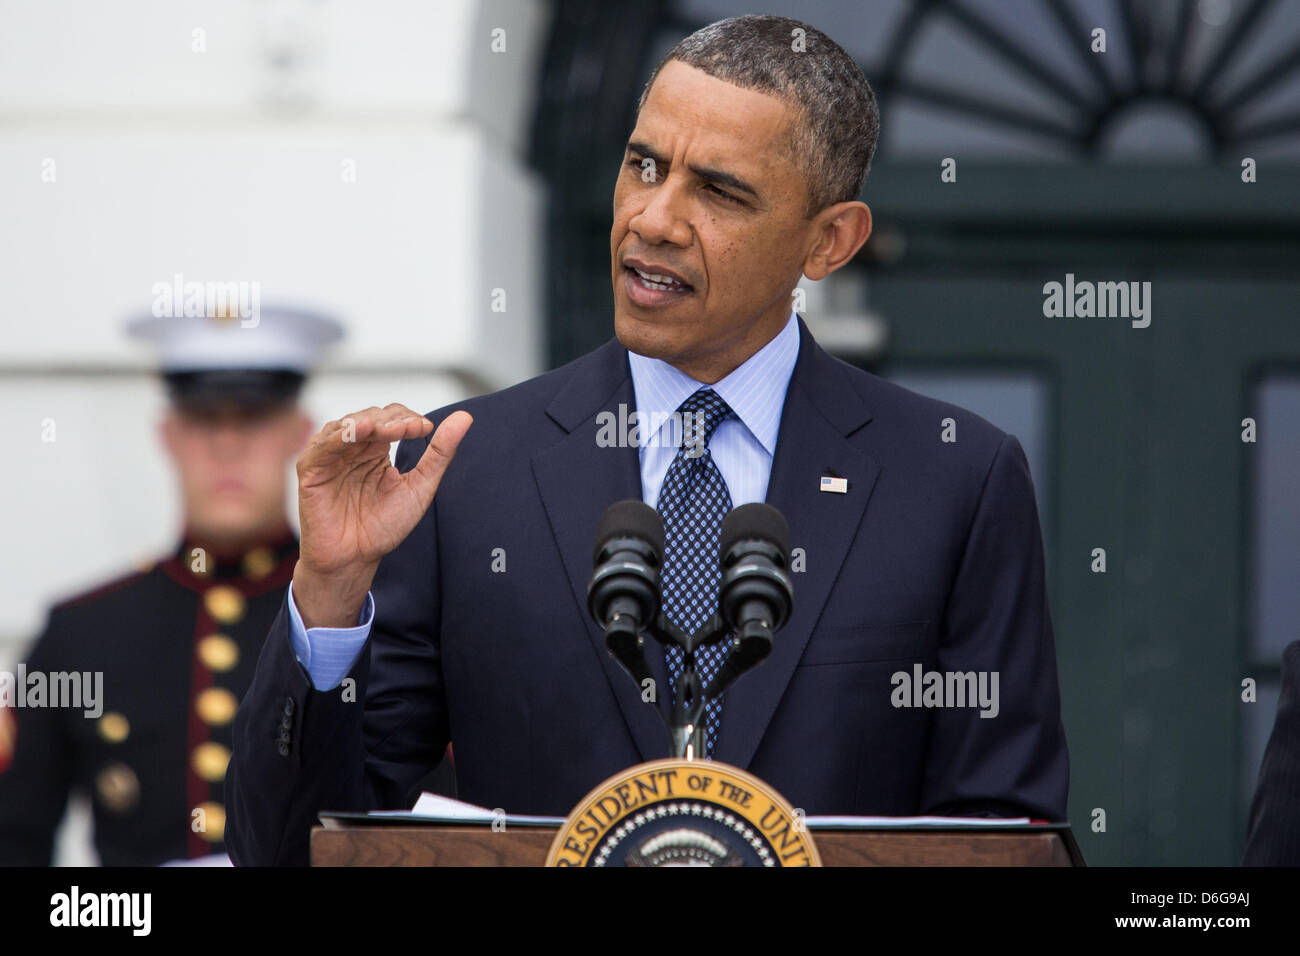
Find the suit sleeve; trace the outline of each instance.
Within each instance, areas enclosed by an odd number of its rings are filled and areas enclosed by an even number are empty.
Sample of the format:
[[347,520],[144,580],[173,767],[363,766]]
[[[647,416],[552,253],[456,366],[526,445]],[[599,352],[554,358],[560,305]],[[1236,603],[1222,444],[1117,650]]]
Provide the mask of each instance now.
[[[74,744],[65,725],[66,711],[56,707],[34,707],[7,711],[14,736],[12,762],[0,775],[0,866],[49,866],[53,858],[56,831],[64,813],[74,778]],[[26,664],[27,672],[50,672],[73,669],[59,663],[59,636],[56,619],[53,615],[46,631],[35,644]]]
[[997,687],[996,707],[936,709],[926,755],[922,810],[923,814],[1018,816],[1064,822],[1067,813],[1068,757],[1061,715],[1054,637],[1047,599],[1043,547],[1032,482],[1025,454],[1014,436],[1004,435],[987,474],[947,604],[938,654],[938,671],[987,673],[989,688]]
[[1243,866],[1300,866],[1300,640],[1287,646],[1283,654],[1282,687],[1275,723],[1261,766],[1257,788],[1251,806]]
[[[284,605],[268,636],[252,684],[235,719],[233,752],[226,779],[228,822],[225,842],[237,865],[306,865],[309,861],[309,836],[320,812],[410,808],[413,787],[441,759],[449,739],[438,644],[440,611],[435,502],[407,538],[382,561],[371,589],[376,608],[370,636],[341,686],[325,691],[316,690],[296,658],[290,638],[290,615]],[[396,464],[403,473],[413,467],[426,446],[424,439],[400,444]]]

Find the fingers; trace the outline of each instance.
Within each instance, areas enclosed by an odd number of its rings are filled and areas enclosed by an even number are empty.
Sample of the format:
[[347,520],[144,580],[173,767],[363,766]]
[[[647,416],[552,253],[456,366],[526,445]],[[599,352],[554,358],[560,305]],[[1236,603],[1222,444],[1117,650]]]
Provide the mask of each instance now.
[[361,444],[372,442],[386,445],[405,438],[423,437],[432,427],[432,422],[398,402],[382,407],[374,406],[325,424],[310,444],[323,454],[339,453]]
[[462,440],[473,422],[472,415],[462,410],[458,410],[445,418],[434,433],[423,455],[411,473],[416,475],[428,500],[432,500],[442,477],[454,456]]
[[298,459],[297,470],[300,481],[307,475],[321,476],[334,473],[343,461],[350,467],[370,459],[387,459],[391,442],[407,438],[424,437],[432,428],[432,422],[398,402],[382,407],[375,406],[352,413],[340,419],[326,423],[311,440]]

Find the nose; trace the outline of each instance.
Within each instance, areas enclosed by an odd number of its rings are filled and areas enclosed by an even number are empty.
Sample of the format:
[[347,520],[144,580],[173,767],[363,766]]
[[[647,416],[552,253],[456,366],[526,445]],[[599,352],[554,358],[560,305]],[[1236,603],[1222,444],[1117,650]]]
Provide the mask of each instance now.
[[637,234],[646,245],[655,245],[666,243],[684,247],[690,245],[692,232],[686,213],[687,198],[682,183],[670,174],[663,182],[648,190],[645,206],[629,220],[629,229]]
[[240,423],[227,421],[214,424],[208,432],[209,444],[215,458],[219,460],[230,460],[240,458],[245,452],[248,441],[248,429]]

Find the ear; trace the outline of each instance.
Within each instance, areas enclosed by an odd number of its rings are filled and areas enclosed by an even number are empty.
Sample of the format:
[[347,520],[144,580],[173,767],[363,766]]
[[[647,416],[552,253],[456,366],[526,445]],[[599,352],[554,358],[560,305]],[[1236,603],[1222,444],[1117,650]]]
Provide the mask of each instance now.
[[295,427],[294,431],[295,443],[295,453],[305,448],[308,442],[316,430],[316,426],[313,420],[301,409],[297,409],[295,413]]
[[803,273],[809,279],[815,281],[820,280],[852,260],[872,231],[872,218],[869,206],[859,201],[835,203],[818,214],[813,229],[817,239],[804,264]]
[[170,458],[176,460],[180,424],[176,412],[169,408],[157,425],[157,434],[160,443]]

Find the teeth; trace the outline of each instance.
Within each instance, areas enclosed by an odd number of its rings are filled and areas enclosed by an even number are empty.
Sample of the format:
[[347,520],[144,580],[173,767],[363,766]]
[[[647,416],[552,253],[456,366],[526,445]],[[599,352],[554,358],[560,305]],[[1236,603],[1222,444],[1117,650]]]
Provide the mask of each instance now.
[[669,276],[647,273],[639,269],[633,267],[634,271],[640,276],[644,284],[650,288],[660,291],[664,291],[686,287],[683,284]]

